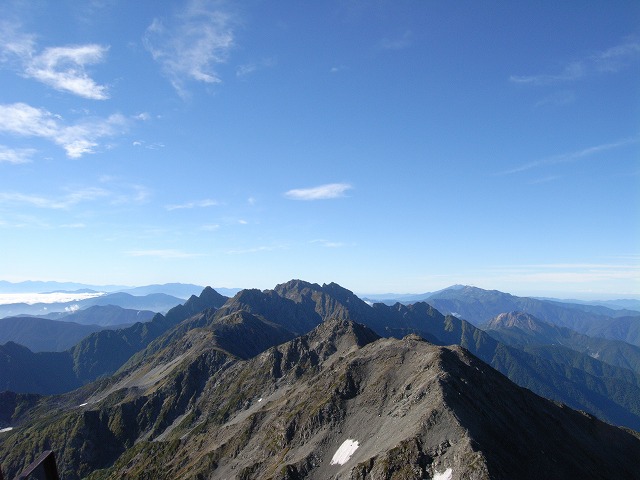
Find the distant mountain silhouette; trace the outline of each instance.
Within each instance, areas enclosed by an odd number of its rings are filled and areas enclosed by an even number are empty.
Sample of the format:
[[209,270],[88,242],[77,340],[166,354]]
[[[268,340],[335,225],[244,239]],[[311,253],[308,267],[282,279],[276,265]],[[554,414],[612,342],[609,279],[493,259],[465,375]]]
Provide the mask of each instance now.
[[487,290],[467,286],[462,288],[458,287],[445,289],[428,297],[425,301],[445,314],[454,314],[476,325],[483,324],[502,313],[516,311],[528,313],[542,320],[586,335],[624,341],[640,347],[640,314],[622,315],[622,312],[604,307],[586,308],[582,305],[569,304],[516,296],[494,290]]

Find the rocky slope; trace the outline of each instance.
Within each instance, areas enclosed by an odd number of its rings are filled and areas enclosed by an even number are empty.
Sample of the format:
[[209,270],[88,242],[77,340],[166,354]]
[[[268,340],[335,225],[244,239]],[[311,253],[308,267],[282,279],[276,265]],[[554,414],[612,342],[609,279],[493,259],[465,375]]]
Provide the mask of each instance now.
[[[329,319],[308,333],[245,360],[219,347],[214,325],[232,325],[239,332],[260,327],[246,312],[190,330],[177,347],[172,342],[152,355],[154,376],[140,376],[139,367],[122,373],[119,381],[137,378],[139,382],[96,386],[101,393],[81,406],[66,404],[62,398],[47,420],[11,431],[0,446],[4,470],[11,473],[24,462],[24,446],[37,431],[42,444],[57,450],[63,478],[155,478],[321,479],[340,478],[367,479],[612,478],[638,478],[634,458],[640,458],[640,440],[633,434],[544,399],[517,386],[461,347],[438,347],[412,334],[402,339],[382,338],[366,327],[346,320]],[[175,358],[175,347],[185,361],[175,368],[161,360]]]

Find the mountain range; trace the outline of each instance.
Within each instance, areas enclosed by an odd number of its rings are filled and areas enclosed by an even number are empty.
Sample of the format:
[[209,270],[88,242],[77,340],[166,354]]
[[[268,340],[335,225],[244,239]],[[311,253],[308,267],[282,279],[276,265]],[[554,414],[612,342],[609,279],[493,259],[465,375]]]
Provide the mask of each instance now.
[[621,341],[592,337],[538,319],[532,315],[521,312],[507,312],[499,315],[480,327],[498,340],[505,344],[515,346],[542,355],[553,356],[555,351],[559,353],[568,350],[573,351],[587,357],[582,359],[583,363],[595,360],[611,365],[628,369],[640,374],[640,347]]
[[13,303],[0,305],[0,318],[4,317],[24,315],[35,316],[45,316],[49,318],[60,318],[77,311],[86,309],[93,306],[116,306],[127,309],[136,310],[146,310],[163,313],[184,300],[170,295],[157,293],[141,296],[136,296],[126,293],[111,293],[103,295],[66,302],[42,303]]
[[[598,421],[593,415],[615,424],[640,430],[640,376],[634,369],[593,359],[591,348],[603,349],[607,344],[592,345],[578,334],[518,313],[495,320],[487,332],[454,315],[444,315],[424,301],[408,305],[369,304],[335,283],[320,285],[294,280],[267,290],[244,290],[229,299],[209,288],[163,315],[125,329],[94,333],[60,357],[34,353],[64,371],[76,383],[54,397],[7,393],[0,400],[0,428],[14,428],[0,434],[0,464],[12,474],[22,469],[44,445],[57,451],[63,478],[428,478],[576,478],[636,478],[633,458],[640,454],[638,434]],[[591,361],[568,363],[565,356],[526,350],[565,338],[562,348]],[[9,343],[0,354],[14,366],[24,361],[19,347]],[[633,359],[636,351],[619,344],[619,355]],[[526,332],[518,335],[498,332],[517,328]],[[534,336],[545,327],[543,339]]]
[[221,306],[227,298],[209,288],[205,288],[199,297],[193,296],[182,305],[178,305],[168,311],[166,315],[156,314],[151,321],[136,323],[130,327],[112,330],[103,330],[90,334],[72,347],[62,352],[44,352],[34,353],[27,348],[12,342],[0,346],[0,391],[4,390],[44,394],[54,394],[66,392],[79,387],[100,377],[114,372],[135,353],[147,346],[150,342],[186,318],[208,307]]
[[425,301],[443,313],[458,316],[476,325],[481,325],[502,313],[517,311],[528,313],[542,320],[591,336],[619,340],[640,346],[640,312],[631,310],[616,310],[601,306],[589,306],[563,303],[526,297],[519,297],[494,290],[484,290],[476,287],[459,286],[443,290],[428,297]]

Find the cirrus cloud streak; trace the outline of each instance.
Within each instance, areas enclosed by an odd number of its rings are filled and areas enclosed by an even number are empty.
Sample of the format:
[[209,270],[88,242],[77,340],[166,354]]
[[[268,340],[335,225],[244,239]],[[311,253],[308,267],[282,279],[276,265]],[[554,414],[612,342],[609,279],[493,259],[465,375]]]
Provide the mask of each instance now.
[[306,201],[332,199],[344,197],[346,196],[346,192],[352,189],[352,185],[345,183],[331,183],[309,188],[297,189],[293,189],[284,193],[285,197],[295,200],[302,200]]
[[198,257],[203,256],[203,254],[191,253],[184,252],[179,250],[169,249],[158,249],[156,250],[137,250],[126,252],[128,256],[137,257],[152,257],[164,259],[182,259]]
[[156,17],[147,29],[143,40],[144,46],[151,54],[154,60],[160,64],[162,69],[180,96],[187,96],[185,85],[186,81],[193,81],[214,84],[222,81],[215,70],[215,66],[226,62],[229,52],[234,45],[234,37],[232,16],[226,11],[219,7],[219,3],[202,0],[191,0],[183,11],[166,21]]
[[181,204],[177,204],[169,205],[165,206],[165,209],[169,211],[184,209],[202,208],[220,205],[217,201],[210,199],[205,199],[198,201],[194,201]]
[[630,39],[630,40],[602,51],[597,52],[581,59],[568,63],[561,72],[553,74],[521,75],[510,75],[509,80],[514,83],[539,86],[579,80],[589,75],[600,73],[616,73],[640,57],[640,42],[636,39]]

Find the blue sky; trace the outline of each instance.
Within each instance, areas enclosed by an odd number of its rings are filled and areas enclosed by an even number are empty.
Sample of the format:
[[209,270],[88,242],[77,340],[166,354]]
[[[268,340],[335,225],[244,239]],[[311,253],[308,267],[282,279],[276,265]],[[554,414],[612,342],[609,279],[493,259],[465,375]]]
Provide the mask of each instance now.
[[0,5],[0,276],[6,281],[51,280],[134,285],[180,281],[218,286],[268,288],[295,277],[319,283],[334,281],[358,293],[424,292],[464,283],[518,294],[595,297],[640,295],[640,8],[638,1],[567,2],[385,1],[268,2],[158,1],[7,1]]

